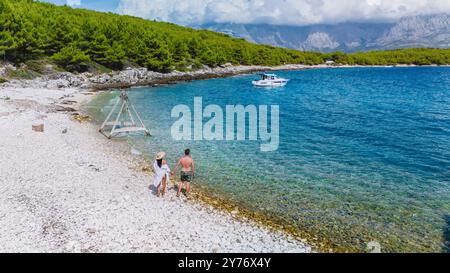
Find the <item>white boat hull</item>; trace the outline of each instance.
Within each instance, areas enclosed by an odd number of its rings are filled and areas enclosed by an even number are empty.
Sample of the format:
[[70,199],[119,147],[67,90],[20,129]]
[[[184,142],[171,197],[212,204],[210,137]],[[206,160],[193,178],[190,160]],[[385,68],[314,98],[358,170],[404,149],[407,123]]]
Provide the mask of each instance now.
[[283,80],[279,79],[274,81],[267,80],[263,80],[253,81],[252,84],[257,87],[285,87],[288,82],[288,80]]

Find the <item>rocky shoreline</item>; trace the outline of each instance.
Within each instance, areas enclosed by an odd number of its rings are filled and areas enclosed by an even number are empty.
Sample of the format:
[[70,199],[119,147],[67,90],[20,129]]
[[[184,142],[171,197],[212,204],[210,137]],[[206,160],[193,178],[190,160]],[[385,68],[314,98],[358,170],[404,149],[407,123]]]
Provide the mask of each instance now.
[[[149,86],[163,84],[169,84],[184,81],[200,80],[214,78],[227,77],[236,75],[267,71],[300,70],[307,69],[374,67],[394,67],[392,66],[372,66],[350,65],[313,65],[291,64],[279,66],[234,66],[230,64],[212,68],[205,66],[201,69],[187,72],[174,71],[169,73],[162,73],[151,71],[145,68],[133,68],[129,67],[124,70],[107,73],[99,73],[95,74],[86,72],[86,73],[75,74],[68,72],[55,72],[50,68],[51,72],[33,79],[11,79],[4,83],[0,84],[0,87],[19,88],[45,88],[50,89],[77,88],[87,90],[107,90],[117,88],[127,88],[135,86]],[[0,67],[0,77],[4,77],[8,69],[13,70],[18,69],[10,64]],[[413,67],[416,65],[398,65],[395,67]]]
[[12,79],[7,82],[2,84],[3,87],[18,88],[46,88],[51,89],[74,88],[100,90],[136,86],[142,86],[162,84],[168,84],[183,81],[206,79],[211,78],[224,77],[241,74],[262,71],[287,70],[314,68],[309,66],[301,65],[287,65],[275,67],[255,66],[241,66],[223,65],[225,66],[213,68],[205,67],[199,70],[187,72],[174,71],[169,73],[161,73],[150,71],[145,68],[128,68],[124,70],[109,73],[97,74],[87,73],[75,74],[68,72],[56,72],[41,76],[34,79]]

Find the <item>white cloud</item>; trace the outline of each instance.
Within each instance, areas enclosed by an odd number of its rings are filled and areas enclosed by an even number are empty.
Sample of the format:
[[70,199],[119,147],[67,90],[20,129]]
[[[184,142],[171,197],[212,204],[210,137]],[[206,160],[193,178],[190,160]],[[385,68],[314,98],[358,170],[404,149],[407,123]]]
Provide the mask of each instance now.
[[117,12],[152,19],[162,20],[187,25],[215,22],[220,23],[228,22],[243,23],[264,23],[286,25],[304,25],[316,23],[332,23],[350,21],[390,21],[405,16],[446,12],[450,14],[450,0],[445,0],[120,0]]

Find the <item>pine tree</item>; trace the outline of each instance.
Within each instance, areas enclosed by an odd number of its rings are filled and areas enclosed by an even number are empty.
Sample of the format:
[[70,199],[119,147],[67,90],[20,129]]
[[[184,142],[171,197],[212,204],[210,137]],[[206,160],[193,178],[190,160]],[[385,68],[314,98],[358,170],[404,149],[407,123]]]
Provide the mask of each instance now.
[[72,71],[76,71],[83,72],[87,69],[90,59],[88,55],[77,47],[75,44],[71,44],[52,56],[52,59],[58,64]]

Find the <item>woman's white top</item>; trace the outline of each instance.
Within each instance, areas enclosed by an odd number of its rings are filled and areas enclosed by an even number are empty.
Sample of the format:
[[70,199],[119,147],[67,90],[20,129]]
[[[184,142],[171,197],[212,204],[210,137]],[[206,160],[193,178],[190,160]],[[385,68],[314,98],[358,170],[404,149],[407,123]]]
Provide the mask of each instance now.
[[170,179],[170,169],[168,165],[167,164],[163,164],[160,168],[158,165],[156,160],[153,165],[154,174],[153,179],[153,185],[156,187],[158,187],[161,183],[164,176],[166,176],[166,185],[169,185]]

